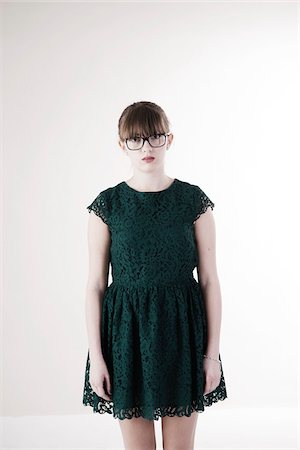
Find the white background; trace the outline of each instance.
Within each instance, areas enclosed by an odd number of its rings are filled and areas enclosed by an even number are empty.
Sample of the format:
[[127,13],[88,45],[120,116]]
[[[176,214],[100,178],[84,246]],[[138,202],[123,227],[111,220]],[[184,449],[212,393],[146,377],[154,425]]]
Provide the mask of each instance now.
[[92,408],[81,405],[87,349],[84,308],[88,264],[87,251],[87,207],[100,191],[132,176],[130,162],[118,147],[117,122],[124,108],[135,101],[148,100],[160,104],[170,120],[174,141],[167,154],[166,171],[168,175],[200,186],[215,204],[214,214],[217,233],[217,259],[223,306],[220,349],[228,397],[199,415],[195,448],[244,449],[297,449],[296,409],[298,397],[297,384],[297,322],[299,283],[296,279],[299,269],[297,241],[299,200],[296,181],[300,169],[295,160],[300,145],[296,128],[299,123],[297,45],[299,38],[299,13],[296,2],[198,2],[22,3],[7,2],[1,4],[2,20],[2,213],[3,268],[2,285],[2,439],[4,448],[107,448],[122,449],[123,445],[117,421],[107,414],[92,414]]

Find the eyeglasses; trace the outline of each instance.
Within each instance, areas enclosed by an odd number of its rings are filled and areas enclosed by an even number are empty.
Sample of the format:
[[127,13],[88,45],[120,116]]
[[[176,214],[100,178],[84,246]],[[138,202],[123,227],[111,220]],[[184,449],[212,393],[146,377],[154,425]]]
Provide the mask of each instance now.
[[166,136],[170,135],[172,133],[167,133],[165,134],[158,134],[147,137],[138,137],[129,138],[125,139],[126,145],[128,149],[133,151],[140,150],[143,146],[146,140],[147,140],[150,146],[154,148],[161,147],[165,145],[166,140]]

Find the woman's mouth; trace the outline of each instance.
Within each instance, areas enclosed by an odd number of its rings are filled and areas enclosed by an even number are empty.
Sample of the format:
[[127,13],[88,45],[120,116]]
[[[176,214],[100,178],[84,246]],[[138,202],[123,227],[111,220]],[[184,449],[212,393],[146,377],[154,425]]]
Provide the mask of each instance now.
[[144,161],[148,163],[149,163],[153,161],[154,161],[155,158],[153,157],[144,157],[143,160]]

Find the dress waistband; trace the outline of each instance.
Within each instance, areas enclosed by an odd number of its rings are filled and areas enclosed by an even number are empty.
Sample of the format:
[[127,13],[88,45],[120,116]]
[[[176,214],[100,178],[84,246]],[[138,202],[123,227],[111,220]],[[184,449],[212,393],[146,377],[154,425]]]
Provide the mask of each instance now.
[[158,281],[153,281],[146,280],[148,281],[140,280],[130,281],[124,282],[123,280],[113,279],[109,287],[120,287],[129,289],[134,288],[156,288],[175,287],[179,287],[183,285],[195,285],[199,286],[198,282],[192,275],[191,277],[180,278],[180,279],[176,278],[176,280],[171,280],[166,282]]

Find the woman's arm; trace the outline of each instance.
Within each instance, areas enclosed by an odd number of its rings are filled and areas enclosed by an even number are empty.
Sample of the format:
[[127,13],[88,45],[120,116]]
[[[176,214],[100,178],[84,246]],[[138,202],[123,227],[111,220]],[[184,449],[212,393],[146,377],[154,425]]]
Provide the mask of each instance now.
[[199,258],[199,263],[197,269],[198,278],[204,297],[207,316],[207,347],[205,350],[205,354],[217,359],[219,358],[220,328],[221,328],[222,308],[221,291],[217,272],[216,259],[216,232],[213,214],[210,207],[194,222],[194,227]]
[[111,239],[109,227],[101,218],[92,211],[89,216],[88,231],[89,270],[86,291],[86,296],[85,307],[90,359],[103,359],[101,344],[101,325],[102,303],[104,293],[108,283],[109,265],[109,256]]

